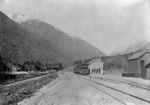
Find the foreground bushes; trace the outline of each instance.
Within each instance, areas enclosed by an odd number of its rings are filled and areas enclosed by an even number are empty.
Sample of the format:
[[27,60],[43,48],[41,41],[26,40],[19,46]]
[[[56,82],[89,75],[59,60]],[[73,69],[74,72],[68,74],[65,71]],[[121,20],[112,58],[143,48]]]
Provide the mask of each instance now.
[[23,80],[32,78],[44,75],[49,74],[47,73],[38,73],[34,72],[36,73],[22,74],[0,74],[0,84],[3,85],[11,83],[16,82]]
[[0,73],[5,73],[10,71],[10,69],[7,65],[6,62],[7,60],[3,58],[2,57],[0,54]]
[[29,81],[28,82],[20,83],[16,85],[11,86],[3,88],[0,89],[0,105],[17,105],[18,102],[24,100],[22,99],[28,98],[34,94],[32,93],[34,93],[40,88],[44,85],[48,84],[50,82],[58,77],[56,74],[50,74],[52,75],[47,75],[38,79]]

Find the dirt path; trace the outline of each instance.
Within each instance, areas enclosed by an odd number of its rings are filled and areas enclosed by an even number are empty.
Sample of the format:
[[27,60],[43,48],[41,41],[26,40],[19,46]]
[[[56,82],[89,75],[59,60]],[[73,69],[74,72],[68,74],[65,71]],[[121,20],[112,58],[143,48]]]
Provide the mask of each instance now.
[[27,99],[19,103],[18,105],[121,105],[123,104],[117,101],[105,94],[97,90],[89,85],[88,85],[79,79],[75,76],[69,73],[63,73],[65,74],[61,74],[59,78],[48,85],[46,86],[37,93],[32,97],[29,99]]

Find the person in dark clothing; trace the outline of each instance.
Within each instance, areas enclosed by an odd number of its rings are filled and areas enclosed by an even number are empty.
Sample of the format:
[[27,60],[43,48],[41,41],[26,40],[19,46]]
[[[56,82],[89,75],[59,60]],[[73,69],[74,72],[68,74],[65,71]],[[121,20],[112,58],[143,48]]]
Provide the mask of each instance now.
[[99,67],[99,75],[101,71],[101,70]]

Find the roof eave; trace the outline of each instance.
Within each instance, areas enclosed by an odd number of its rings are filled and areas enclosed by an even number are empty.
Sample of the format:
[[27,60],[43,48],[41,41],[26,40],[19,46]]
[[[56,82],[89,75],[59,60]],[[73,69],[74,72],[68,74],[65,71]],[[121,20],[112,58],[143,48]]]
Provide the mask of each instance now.
[[129,59],[126,61],[138,60],[140,58],[135,58],[137,59]]
[[149,53],[150,54],[147,50],[146,52],[142,54],[142,55],[137,58],[133,59],[129,59],[126,61],[136,60],[140,59],[142,57],[147,53]]

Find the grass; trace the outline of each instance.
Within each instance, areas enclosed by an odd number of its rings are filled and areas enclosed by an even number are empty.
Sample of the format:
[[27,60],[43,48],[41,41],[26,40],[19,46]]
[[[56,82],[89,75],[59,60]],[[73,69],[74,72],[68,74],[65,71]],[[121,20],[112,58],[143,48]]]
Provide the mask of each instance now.
[[58,77],[56,74],[50,74],[52,75],[47,75],[43,77],[38,79],[39,80],[34,80],[23,83],[18,84],[13,86],[10,86],[5,88],[1,88],[0,93],[0,105],[17,105],[17,103],[23,100],[23,99],[31,97],[33,94],[34,93],[44,85],[48,84],[50,82]]

